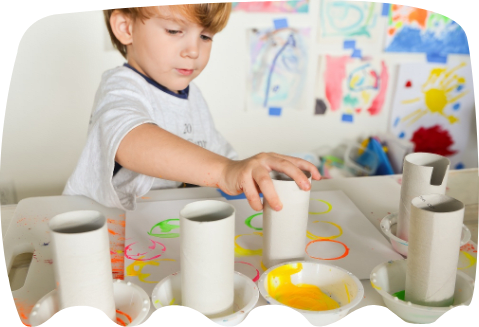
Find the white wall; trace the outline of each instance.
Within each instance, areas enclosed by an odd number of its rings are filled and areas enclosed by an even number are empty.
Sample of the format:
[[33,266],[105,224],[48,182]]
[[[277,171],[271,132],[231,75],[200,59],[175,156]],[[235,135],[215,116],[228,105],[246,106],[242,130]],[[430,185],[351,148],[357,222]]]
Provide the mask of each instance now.
[[[22,39],[15,64],[6,111],[0,173],[1,179],[14,182],[18,200],[28,197],[61,194],[64,185],[75,165],[85,142],[88,122],[95,92],[103,71],[122,64],[124,60],[118,52],[111,50],[101,12],[88,12],[52,16],[42,19],[31,26]],[[301,110],[285,111],[281,117],[268,116],[265,111],[245,111],[245,98],[247,49],[246,44],[246,28],[272,26],[275,15],[234,13],[226,29],[215,37],[212,55],[208,67],[196,81],[208,102],[218,130],[228,139],[242,157],[247,157],[261,151],[292,152],[310,151],[323,146],[335,146],[347,139],[370,136],[387,130],[388,110],[391,97],[390,91],[385,106],[385,113],[377,117],[359,117],[354,124],[345,124],[336,119],[313,115],[314,109],[315,78],[320,53],[343,53],[339,48],[319,46],[312,42],[310,61],[311,73],[307,88],[310,104]],[[279,15],[288,18],[290,26],[312,27],[312,39],[316,40],[319,6],[319,1],[312,1],[309,15]],[[399,55],[390,54],[383,56],[392,64],[407,61],[424,61],[424,55]],[[466,165],[477,166],[477,146],[475,129],[471,129],[471,155],[467,158]],[[381,53],[382,41],[372,44],[360,44],[366,54],[377,55]],[[391,80],[395,77],[393,68]]]

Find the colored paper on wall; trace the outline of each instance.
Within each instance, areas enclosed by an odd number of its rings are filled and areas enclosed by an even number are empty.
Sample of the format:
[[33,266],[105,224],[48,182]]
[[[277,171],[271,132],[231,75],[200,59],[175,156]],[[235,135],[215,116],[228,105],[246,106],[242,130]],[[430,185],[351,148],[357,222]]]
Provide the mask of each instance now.
[[250,51],[247,86],[247,103],[249,109],[261,109],[266,110],[272,107],[287,109],[288,108],[301,108],[305,98],[305,86],[308,74],[308,50],[307,45],[310,33],[310,29],[283,28],[278,30],[270,29],[252,29],[248,31],[249,47]]
[[298,0],[294,1],[265,1],[243,2],[232,2],[233,11],[242,11],[246,12],[269,13],[308,13],[309,9],[309,0]]
[[471,67],[469,59],[451,61],[447,64],[415,63],[407,63],[400,65],[395,94],[390,119],[390,131],[400,138],[412,141],[415,145],[415,152],[430,152],[449,157],[452,167],[459,163],[466,149],[469,133],[470,121],[473,117],[474,99]]
[[436,54],[444,56],[448,54],[469,54],[469,49],[466,35],[463,29],[454,21],[445,16],[422,9],[400,5],[391,4],[389,13],[387,29],[386,46],[385,50],[389,52],[419,52]]
[[322,0],[320,12],[320,41],[339,41],[348,38],[352,38],[372,41],[376,41],[381,31],[378,25],[378,20],[380,16],[380,12],[381,8],[379,3],[369,2],[346,1],[328,0]]
[[349,122],[354,121],[353,116],[359,115],[376,116],[382,114],[389,84],[389,69],[387,63],[383,60],[352,58],[349,56],[332,56],[326,55],[321,61],[321,65],[319,83],[318,98],[324,99],[330,112],[339,112],[342,116],[347,115],[351,115]]
[[[304,236],[305,254],[305,261],[332,263],[349,271],[361,279],[367,279],[372,269],[380,263],[401,258],[392,248],[388,241],[370,222],[342,191],[338,191],[311,192],[308,228]],[[136,210],[127,212],[125,251],[125,280],[137,284],[150,295],[156,283],[170,274],[180,270],[180,234],[178,226],[179,212],[186,204],[203,199],[164,201],[139,203]],[[262,258],[263,237],[262,228],[262,212],[255,212],[249,205],[246,199],[226,201],[235,207],[235,253],[235,270],[250,277],[253,281],[257,281],[263,271]]]

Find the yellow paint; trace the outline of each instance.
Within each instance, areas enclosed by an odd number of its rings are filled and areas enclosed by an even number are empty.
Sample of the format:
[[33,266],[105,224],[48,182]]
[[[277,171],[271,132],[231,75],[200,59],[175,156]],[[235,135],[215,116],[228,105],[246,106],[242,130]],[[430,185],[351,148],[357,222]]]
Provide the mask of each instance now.
[[369,95],[371,94],[365,91],[361,91],[363,92],[361,94],[363,99],[365,103],[369,103],[370,98],[371,96]]
[[332,239],[337,238],[341,236],[343,232],[342,227],[337,224],[332,222],[326,221],[315,221],[312,223],[316,223],[321,222],[330,224],[336,227],[339,231],[339,233],[338,234],[326,237],[323,237],[315,235],[308,231],[307,230],[306,236],[310,239],[314,240],[319,239]]
[[329,213],[332,209],[332,205],[328,202],[323,200],[317,199],[311,199],[311,201],[317,201],[325,203],[328,207],[329,208],[325,211],[321,212],[309,212],[309,214],[316,215],[324,214]]
[[354,89],[355,86],[359,78],[359,75],[356,75],[352,77],[350,81],[350,88],[353,89]]
[[359,155],[363,154],[364,150],[365,149],[366,149],[369,143],[369,138],[366,138],[361,144],[359,150],[358,148],[358,153]]
[[234,240],[235,252],[236,256],[249,256],[256,255],[261,256],[262,254],[262,249],[246,249],[242,247],[237,243],[237,239],[242,236],[251,235],[263,236],[263,232],[255,232],[251,234],[240,234],[235,236]]
[[371,285],[374,289],[378,290],[382,290],[380,289],[382,288],[376,285],[371,281]]
[[411,99],[401,101],[402,104],[408,104],[420,101],[422,99],[419,97]]
[[122,252],[124,251],[120,250],[115,251],[119,254],[124,253]]
[[174,305],[175,303],[175,298],[174,298],[170,301],[169,305]]
[[300,262],[296,264],[293,264],[281,266],[271,271],[268,275],[267,283],[269,295],[279,302],[293,308],[315,311],[324,311],[339,308],[339,304],[323,292],[316,285],[302,284],[293,284],[291,280],[292,275],[301,271],[303,266]]
[[263,272],[267,270],[267,269],[262,261],[261,261],[260,265],[262,270],[263,270]]
[[463,251],[459,251],[469,260],[469,265],[465,267],[459,267],[456,269],[462,270],[467,269],[473,266],[477,263],[477,259],[467,252]]
[[[145,280],[152,274],[146,273],[142,273],[142,269],[146,266],[150,265],[153,266],[158,266],[160,265],[160,261],[176,261],[173,259],[156,259],[158,260],[147,261],[143,261],[137,260],[135,261],[131,264],[126,267],[126,275],[132,277],[136,276],[141,282],[148,283],[158,283],[158,281],[151,281]],[[143,260],[144,256],[137,258]]]
[[348,303],[350,303],[350,294],[348,289],[347,284],[344,284],[346,292],[348,299]]
[[160,303],[159,304],[163,306],[159,299],[157,299],[157,301],[156,299],[154,303],[156,304]]

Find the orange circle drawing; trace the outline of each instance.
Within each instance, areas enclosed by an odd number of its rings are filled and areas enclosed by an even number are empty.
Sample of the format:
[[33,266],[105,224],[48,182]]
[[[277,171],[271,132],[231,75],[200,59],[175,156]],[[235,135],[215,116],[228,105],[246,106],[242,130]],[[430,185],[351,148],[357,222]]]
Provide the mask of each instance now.
[[[328,239],[315,239],[317,240],[310,241],[306,246],[305,251],[308,256],[313,259],[322,260],[337,260],[341,259],[345,257],[349,254],[349,248],[343,243],[339,241]],[[324,258],[314,257],[310,255],[307,251],[308,247],[312,244],[319,242],[329,242],[338,243],[345,247],[345,251],[341,256],[334,258]]]

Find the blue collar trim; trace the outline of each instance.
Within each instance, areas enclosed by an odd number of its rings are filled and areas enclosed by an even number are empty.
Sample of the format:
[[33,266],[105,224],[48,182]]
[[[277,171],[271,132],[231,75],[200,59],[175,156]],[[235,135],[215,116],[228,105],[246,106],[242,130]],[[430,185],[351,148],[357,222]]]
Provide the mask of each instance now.
[[188,86],[183,90],[178,91],[178,93],[173,92],[157,82],[141,73],[127,63],[125,63],[124,66],[130,68],[141,76],[150,84],[154,86],[164,92],[168,94],[176,97],[182,99],[188,99],[189,91],[189,86]]

